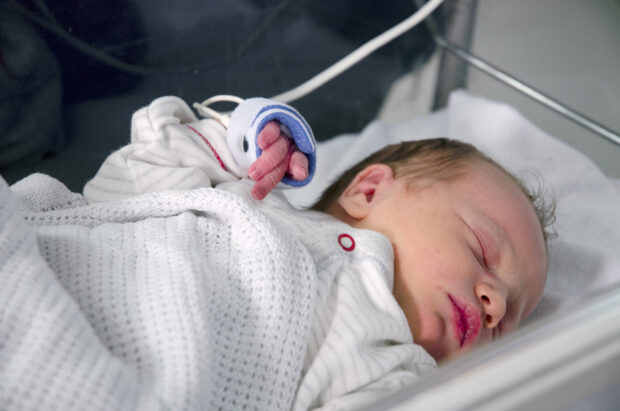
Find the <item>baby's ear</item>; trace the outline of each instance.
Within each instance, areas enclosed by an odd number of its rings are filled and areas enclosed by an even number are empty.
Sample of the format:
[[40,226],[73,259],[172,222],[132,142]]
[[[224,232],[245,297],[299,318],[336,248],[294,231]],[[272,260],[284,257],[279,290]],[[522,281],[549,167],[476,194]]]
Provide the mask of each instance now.
[[338,203],[349,216],[355,219],[360,220],[366,217],[385,191],[392,186],[394,179],[394,174],[391,168],[384,164],[372,164],[357,174],[356,176],[338,199]]

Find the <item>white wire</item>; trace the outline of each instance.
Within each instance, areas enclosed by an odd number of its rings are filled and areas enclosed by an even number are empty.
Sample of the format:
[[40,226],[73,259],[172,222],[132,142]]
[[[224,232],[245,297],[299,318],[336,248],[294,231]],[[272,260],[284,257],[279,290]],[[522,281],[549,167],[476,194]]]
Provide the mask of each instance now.
[[357,63],[382,46],[411,29],[421,22],[437,8],[444,0],[430,0],[412,15],[400,23],[364,44],[357,49],[334,64],[300,85],[290,90],[275,96],[271,99],[285,103],[288,103],[298,99],[308,94],[334,78]]
[[215,119],[220,122],[223,126],[227,128],[230,117],[228,113],[221,113],[208,107],[210,105],[214,103],[221,102],[231,102],[237,104],[241,104],[243,101],[243,99],[237,96],[231,95],[217,95],[209,98],[201,103],[193,102],[193,106],[197,111],[198,113],[207,118],[211,118]]
[[[400,23],[362,45],[357,49],[334,64],[300,85],[288,91],[272,97],[273,100],[288,103],[298,99],[310,93],[342,73],[363,59],[382,46],[416,26],[431,14],[444,0],[430,0],[412,15]],[[228,95],[219,95],[210,98],[200,103],[194,103],[193,106],[199,113],[205,117],[214,118],[227,127],[229,118],[228,113],[220,113],[208,107],[210,104],[223,101],[233,102],[239,104],[244,100],[239,97]]]

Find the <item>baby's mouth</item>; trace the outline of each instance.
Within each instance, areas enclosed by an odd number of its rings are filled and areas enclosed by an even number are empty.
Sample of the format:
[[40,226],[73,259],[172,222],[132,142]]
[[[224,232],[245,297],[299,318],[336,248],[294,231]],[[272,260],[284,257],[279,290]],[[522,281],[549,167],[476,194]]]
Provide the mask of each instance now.
[[479,312],[473,307],[449,295],[448,296],[453,306],[453,321],[456,338],[461,348],[470,346],[476,342],[481,328],[481,321]]

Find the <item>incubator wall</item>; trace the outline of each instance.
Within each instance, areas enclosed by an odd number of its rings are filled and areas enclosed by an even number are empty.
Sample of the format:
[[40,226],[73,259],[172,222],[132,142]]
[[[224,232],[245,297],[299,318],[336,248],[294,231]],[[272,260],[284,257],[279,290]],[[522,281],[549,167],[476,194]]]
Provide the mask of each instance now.
[[[410,0],[390,1],[390,8],[372,0],[327,2],[304,0],[214,0],[210,1],[186,0],[171,2],[160,0],[105,1],[59,0],[10,1],[0,4],[0,96],[0,172],[10,184],[34,171],[46,172],[66,183],[72,190],[79,191],[109,153],[128,141],[131,114],[162,95],[177,95],[191,104],[217,94],[233,94],[244,98],[258,96],[270,97],[293,88],[413,13],[417,9]],[[387,90],[395,79],[425,62],[436,48],[427,29],[421,26],[387,45],[327,85],[294,104],[310,122],[318,139],[323,140],[344,132],[358,132],[375,117]]]

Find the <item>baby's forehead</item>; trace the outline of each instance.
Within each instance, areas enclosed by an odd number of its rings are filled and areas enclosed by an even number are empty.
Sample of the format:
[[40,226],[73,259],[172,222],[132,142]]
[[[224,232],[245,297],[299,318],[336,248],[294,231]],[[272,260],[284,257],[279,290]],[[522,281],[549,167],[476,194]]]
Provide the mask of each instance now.
[[[438,165],[430,165],[426,171],[408,174],[406,172],[401,172],[399,177],[407,181],[410,186],[415,187],[426,187],[436,183],[456,184],[465,180],[472,182],[484,183],[485,185],[489,186],[493,183],[500,187],[510,186],[522,189],[523,185],[514,175],[492,160],[480,157],[472,157],[455,160],[453,164],[447,165],[442,164]],[[476,189],[475,185],[463,187],[470,189]]]
[[474,158],[464,164],[460,178],[469,179],[480,184],[483,184],[490,189],[515,192],[515,189],[520,194],[524,196],[528,203],[530,202],[529,197],[529,191],[523,182],[514,174],[509,171],[505,168],[491,160]]

